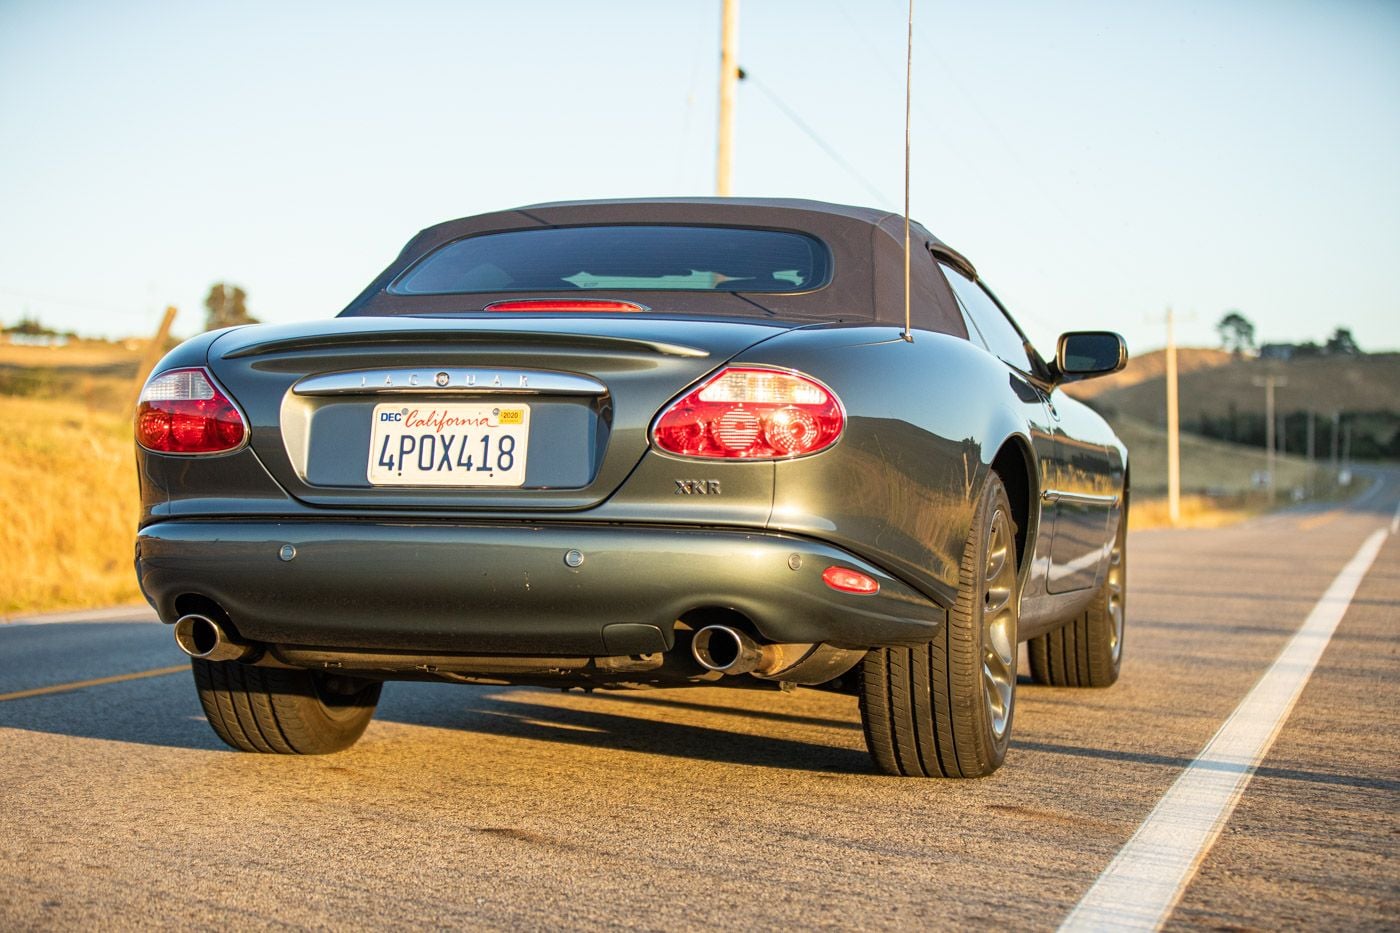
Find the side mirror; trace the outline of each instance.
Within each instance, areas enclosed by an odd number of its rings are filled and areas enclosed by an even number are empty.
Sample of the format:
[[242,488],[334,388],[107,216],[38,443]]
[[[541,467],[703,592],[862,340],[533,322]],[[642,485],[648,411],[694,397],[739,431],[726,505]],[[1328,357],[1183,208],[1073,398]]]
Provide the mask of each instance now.
[[1055,363],[1058,381],[1067,382],[1097,377],[1121,371],[1127,363],[1127,349],[1123,339],[1118,333],[1103,331],[1067,332],[1059,337]]

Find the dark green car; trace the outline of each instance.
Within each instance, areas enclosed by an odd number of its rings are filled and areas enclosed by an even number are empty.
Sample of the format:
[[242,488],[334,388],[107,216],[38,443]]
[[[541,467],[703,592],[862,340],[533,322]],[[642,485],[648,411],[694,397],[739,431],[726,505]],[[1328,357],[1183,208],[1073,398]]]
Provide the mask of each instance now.
[[135,562],[143,590],[189,656],[209,723],[228,744],[247,751],[318,754],[350,746],[366,728],[386,679],[620,688],[714,684],[774,689],[801,684],[858,693],[868,747],[881,770],[906,776],[986,776],[1003,762],[1011,732],[1019,641],[1027,641],[1033,678],[1057,686],[1105,686],[1118,678],[1123,642],[1127,451],[1101,418],[1057,389],[1065,382],[1120,370],[1126,350],[1111,332],[1066,333],[1051,363],[1038,355],[963,257],[914,224],[906,331],[903,217],[807,200],[687,199],[548,203],[429,227],[333,321],[233,328],[201,335],[172,350],[147,382],[137,416],[142,514]]

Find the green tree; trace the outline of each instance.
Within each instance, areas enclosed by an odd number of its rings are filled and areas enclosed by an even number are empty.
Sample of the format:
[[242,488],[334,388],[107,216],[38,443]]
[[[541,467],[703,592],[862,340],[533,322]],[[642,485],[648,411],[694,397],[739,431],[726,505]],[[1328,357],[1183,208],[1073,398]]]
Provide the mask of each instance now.
[[219,282],[212,286],[204,302],[207,310],[206,321],[206,331],[231,326],[258,323],[258,319],[249,314],[246,307],[247,294],[242,288]]
[[1255,327],[1239,310],[1229,310],[1216,326],[1224,347],[1230,350],[1237,356],[1255,348]]
[[1326,350],[1328,354],[1355,356],[1361,355],[1361,351],[1352,334],[1348,328],[1338,327],[1326,343]]
[[32,337],[57,336],[57,331],[42,325],[38,318],[26,315],[21,317],[18,323],[12,326],[4,328],[5,333]]

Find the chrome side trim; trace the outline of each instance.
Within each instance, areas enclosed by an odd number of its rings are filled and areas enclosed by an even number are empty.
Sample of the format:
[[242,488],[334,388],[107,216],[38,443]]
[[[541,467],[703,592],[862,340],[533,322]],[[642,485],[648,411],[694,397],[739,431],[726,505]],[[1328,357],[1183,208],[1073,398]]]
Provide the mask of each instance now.
[[293,386],[292,393],[303,396],[417,394],[480,395],[499,393],[518,395],[582,395],[595,396],[607,394],[607,386],[593,378],[575,374],[535,370],[465,368],[396,368],[354,371],[313,376],[304,379]]
[[1120,496],[1115,495],[1105,495],[1074,493],[1047,489],[1042,494],[1042,500],[1047,503],[1064,502],[1087,505],[1117,505]]

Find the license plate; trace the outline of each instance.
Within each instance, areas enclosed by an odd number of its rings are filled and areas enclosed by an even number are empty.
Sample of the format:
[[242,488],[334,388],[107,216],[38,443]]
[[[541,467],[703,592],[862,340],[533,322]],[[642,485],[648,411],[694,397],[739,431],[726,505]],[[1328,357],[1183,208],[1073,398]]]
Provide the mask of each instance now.
[[422,405],[398,403],[383,403],[374,407],[367,478],[372,485],[488,487],[523,486],[529,433],[529,406],[485,403],[441,403]]

